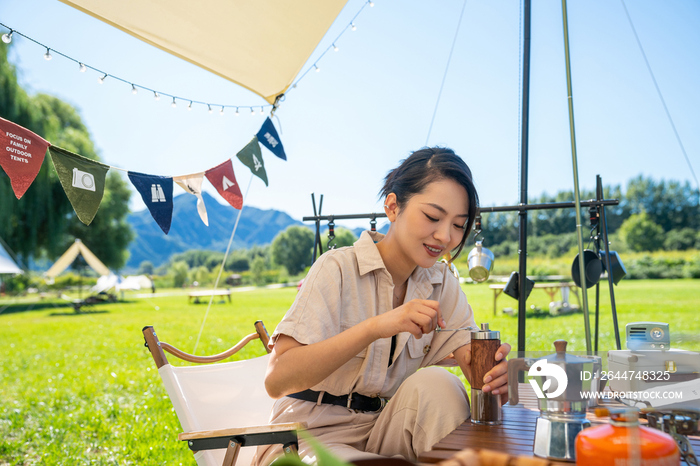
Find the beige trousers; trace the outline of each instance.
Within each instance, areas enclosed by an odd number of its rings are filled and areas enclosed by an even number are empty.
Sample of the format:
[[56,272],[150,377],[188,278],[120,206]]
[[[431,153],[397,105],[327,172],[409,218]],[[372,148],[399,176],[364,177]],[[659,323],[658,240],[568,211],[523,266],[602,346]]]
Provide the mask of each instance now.
[[[406,379],[380,414],[357,413],[350,423],[313,428],[314,422],[310,423],[309,433],[320,441],[325,447],[344,460],[351,461],[364,458],[389,457],[396,456],[414,460],[451,432],[470,416],[469,404],[465,388],[460,379],[443,368],[431,367],[420,370]],[[259,460],[257,464],[266,465],[281,453],[281,446],[258,449]],[[315,452],[303,439],[299,445],[299,455],[304,462],[311,463],[315,462]],[[329,408],[348,412],[346,408],[334,406]]]

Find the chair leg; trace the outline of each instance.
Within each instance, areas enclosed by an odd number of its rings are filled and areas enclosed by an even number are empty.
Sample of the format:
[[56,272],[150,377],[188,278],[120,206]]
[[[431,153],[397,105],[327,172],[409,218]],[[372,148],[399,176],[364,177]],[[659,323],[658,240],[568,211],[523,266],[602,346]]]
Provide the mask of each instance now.
[[236,462],[241,448],[241,444],[233,440],[230,440],[228,446],[222,466],[234,466]]

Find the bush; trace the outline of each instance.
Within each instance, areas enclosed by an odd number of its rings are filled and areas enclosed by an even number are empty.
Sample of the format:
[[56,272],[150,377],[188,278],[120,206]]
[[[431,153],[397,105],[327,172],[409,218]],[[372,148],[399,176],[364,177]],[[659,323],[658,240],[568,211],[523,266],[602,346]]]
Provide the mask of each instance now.
[[634,251],[654,251],[660,249],[663,243],[664,235],[662,227],[653,222],[646,212],[632,215],[622,223],[619,232],[621,237],[630,248]]
[[187,281],[189,268],[185,261],[176,261],[171,265],[170,270],[172,277],[173,282],[173,286],[177,288],[183,287]]
[[692,228],[683,228],[681,229],[674,229],[666,233],[663,245],[665,250],[687,250],[695,247],[696,243],[700,238],[700,235]]

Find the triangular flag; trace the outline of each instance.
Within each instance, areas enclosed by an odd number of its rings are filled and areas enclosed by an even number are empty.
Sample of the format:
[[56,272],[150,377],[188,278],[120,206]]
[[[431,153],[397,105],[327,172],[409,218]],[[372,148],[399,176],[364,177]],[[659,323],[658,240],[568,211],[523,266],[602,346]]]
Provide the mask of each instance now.
[[256,136],[261,143],[277,156],[286,161],[286,155],[280,138],[270,118],[268,116]]
[[0,118],[0,164],[9,177],[16,197],[20,199],[35,179],[42,165],[49,142],[32,132],[10,121]]
[[63,188],[80,221],[87,225],[91,223],[99,208],[103,196],[106,176],[110,167],[106,165],[70,152],[55,146],[50,146],[49,151],[56,172]]
[[234,174],[232,162],[229,159],[219,165],[206,171],[205,174],[207,178],[221,196],[231,205],[237,209],[242,209],[243,201],[242,195]]
[[254,136],[252,140],[242,149],[236,154],[238,159],[251,170],[253,174],[257,176],[264,181],[265,185],[268,186],[268,181],[259,143],[257,136]]
[[132,183],[136,188],[150,212],[153,218],[167,236],[170,229],[172,219],[173,205],[173,179],[170,177],[165,177],[128,171],[128,176]]
[[202,195],[202,191],[201,187],[203,181],[204,173],[198,173],[198,174],[179,176],[173,178],[174,181],[187,192],[197,197],[197,209],[201,219],[205,225],[209,226],[206,208]]

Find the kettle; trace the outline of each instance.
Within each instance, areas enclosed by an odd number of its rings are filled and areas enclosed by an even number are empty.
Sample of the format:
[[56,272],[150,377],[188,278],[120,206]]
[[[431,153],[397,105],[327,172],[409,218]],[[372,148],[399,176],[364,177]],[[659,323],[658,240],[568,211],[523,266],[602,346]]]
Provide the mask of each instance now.
[[575,439],[579,432],[591,425],[586,418],[586,410],[591,403],[596,401],[595,395],[589,396],[598,391],[602,372],[602,359],[597,356],[577,356],[566,353],[567,341],[558,339],[554,343],[556,353],[540,358],[522,358],[510,359],[508,363],[508,391],[510,404],[515,406],[519,401],[518,377],[520,372],[527,371],[530,384],[537,395],[540,414],[537,419],[534,448],[533,452],[536,456],[561,461],[575,461]]

